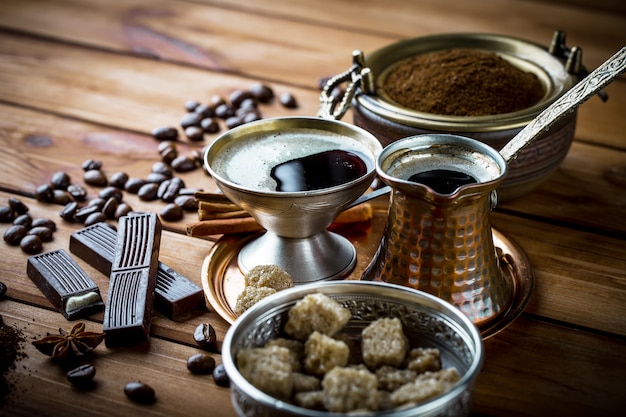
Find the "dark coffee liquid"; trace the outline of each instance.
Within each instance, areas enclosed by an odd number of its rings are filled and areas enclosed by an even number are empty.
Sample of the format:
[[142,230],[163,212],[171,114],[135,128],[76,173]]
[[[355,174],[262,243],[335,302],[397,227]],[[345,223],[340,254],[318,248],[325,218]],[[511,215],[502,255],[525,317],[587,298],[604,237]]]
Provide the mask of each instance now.
[[473,177],[467,174],[456,171],[443,169],[438,169],[415,174],[408,178],[409,181],[427,185],[435,191],[441,194],[451,194],[456,191],[459,187],[469,184],[477,183],[477,180]]
[[335,186],[352,181],[366,174],[367,168],[364,158],[354,151],[330,150],[287,161],[273,167],[270,174],[277,184],[276,191],[291,192],[317,190]]

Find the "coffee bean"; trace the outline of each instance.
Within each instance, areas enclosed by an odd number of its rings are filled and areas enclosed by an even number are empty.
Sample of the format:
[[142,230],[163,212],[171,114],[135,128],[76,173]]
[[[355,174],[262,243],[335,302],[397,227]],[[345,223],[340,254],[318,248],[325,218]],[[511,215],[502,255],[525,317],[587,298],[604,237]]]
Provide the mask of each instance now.
[[74,217],[79,207],[77,202],[71,202],[67,204],[66,204],[60,213],[60,217],[65,220],[71,222],[75,221]]
[[177,149],[173,148],[169,148],[160,153],[162,161],[167,164],[171,164],[172,161],[177,157],[178,157],[178,153]]
[[194,100],[189,100],[185,102],[185,110],[187,110],[189,112],[193,112],[200,104],[198,101]]
[[157,199],[157,194],[159,186],[157,183],[147,183],[138,190],[137,194],[140,199],[144,201],[151,201]]
[[231,129],[239,126],[243,124],[243,118],[240,116],[230,116],[232,117],[228,117],[225,121],[227,128]]
[[33,227],[29,230],[27,234],[30,235],[34,235],[39,236],[42,242],[48,242],[52,240],[53,236],[53,230],[47,227],[41,226],[36,226],[38,227]]
[[13,222],[14,218],[15,218],[15,214],[13,210],[10,206],[1,206],[0,209],[0,222],[5,223]]
[[123,200],[123,194],[121,190],[120,190],[116,187],[110,186],[108,186],[104,188],[99,192],[98,197],[106,201],[107,201],[111,198],[113,198],[120,202]]
[[153,129],[151,133],[154,139],[161,141],[176,141],[178,138],[178,131],[175,127],[163,126],[165,127],[160,127]]
[[232,117],[235,113],[235,112],[234,108],[233,108],[227,104],[223,103],[225,104],[221,104],[215,108],[215,116],[221,119],[227,119],[228,117]]
[[43,245],[42,241],[40,237],[36,235],[26,235],[19,243],[20,247],[25,253],[30,254],[34,254],[39,253],[43,250]]
[[219,125],[216,119],[212,117],[208,117],[204,119],[203,119],[200,124],[202,129],[207,133],[217,133],[219,130]]
[[207,354],[197,353],[188,358],[187,363],[187,368],[191,373],[196,374],[210,374],[215,370],[216,363],[214,358]]
[[90,206],[94,206],[98,207],[98,209],[100,212],[103,208],[107,200],[101,197],[97,197],[92,199],[88,202],[89,207]]
[[[6,294],[8,288],[7,287],[3,282],[0,282],[0,300],[3,299]],[[0,315],[0,327],[2,324],[2,320]]]
[[88,217],[93,214],[96,213],[101,213],[101,208],[96,205],[88,205],[77,209],[74,215],[74,219],[79,222],[81,223],[85,223]]
[[209,323],[200,323],[196,328],[193,333],[194,341],[203,349],[211,351],[216,352],[217,348],[217,336],[214,327]]
[[56,223],[50,219],[46,218],[37,218],[32,221],[31,227],[33,228],[38,227],[46,227],[53,231],[56,231]]
[[199,104],[193,111],[198,114],[203,118],[210,117],[214,114],[214,108],[208,105],[204,104]]
[[177,178],[173,178],[173,179],[169,181],[167,186],[160,198],[166,202],[172,202],[178,195],[180,189],[183,188],[184,184],[181,179]]
[[160,214],[162,219],[166,221],[178,221],[182,219],[184,214],[182,207],[174,203],[169,203],[161,210]]
[[172,168],[177,172],[188,172],[193,170],[197,167],[193,159],[187,156],[179,156],[173,160],[171,164]]
[[191,113],[187,113],[181,118],[180,123],[181,127],[184,129],[191,126],[199,126],[201,121],[203,117],[200,114],[192,112]]
[[259,109],[257,107],[257,103],[254,99],[250,98],[247,98],[241,102],[237,110],[238,114],[241,114],[249,112],[255,112]]
[[5,242],[10,245],[15,246],[19,245],[21,240],[27,235],[28,228],[23,225],[11,225],[5,232],[3,237]]
[[69,382],[73,385],[79,388],[84,389],[88,388],[92,386],[93,379],[96,374],[96,369],[93,365],[89,364],[84,364],[67,372],[66,376]]
[[191,195],[178,195],[173,202],[181,207],[185,211],[198,211],[198,203],[196,199]]
[[9,207],[11,207],[15,213],[20,214],[24,214],[28,212],[29,210],[28,206],[20,200],[14,197],[9,197],[8,201]]
[[229,387],[230,385],[230,381],[223,364],[218,364],[215,368],[212,373],[212,376],[214,381],[218,386],[225,387]]
[[245,124],[253,122],[262,119],[261,115],[257,112],[249,112],[242,116],[242,124]]
[[71,178],[66,172],[60,171],[56,172],[52,175],[50,183],[54,189],[65,190],[71,183]]
[[160,153],[167,149],[173,148],[176,149],[176,145],[175,142],[167,141],[165,141],[158,144],[157,151]]
[[201,127],[197,126],[190,126],[186,128],[185,129],[185,134],[186,136],[190,141],[197,142],[204,140],[204,131]]
[[122,203],[118,205],[114,215],[114,219],[117,220],[133,211],[131,206],[125,203]]
[[116,198],[112,197],[107,200],[107,201],[103,207],[102,212],[106,217],[110,219],[114,219],[118,206],[118,201]]
[[201,192],[204,190],[203,189],[195,187],[189,188],[191,187],[184,187],[179,190],[179,197],[180,195],[189,196],[194,196],[196,192]]
[[159,162],[154,163],[151,168],[151,172],[161,174],[167,177],[167,178],[171,178],[173,175],[172,170],[169,165],[163,162],[159,161]]
[[261,83],[258,83],[251,86],[249,90],[257,99],[260,103],[267,103],[271,101],[274,97],[274,93],[271,87]]
[[213,95],[209,100],[209,105],[215,109],[216,108],[220,105],[225,104],[225,99],[222,97],[218,95]]
[[39,186],[38,186],[36,190],[35,191],[35,198],[37,201],[46,202],[52,200],[53,196],[53,191],[52,187],[48,184],[43,184]]
[[14,219],[13,222],[14,225],[22,225],[28,228],[30,228],[32,223],[32,217],[28,214],[21,214]]
[[64,205],[72,201],[71,195],[65,190],[55,189],[53,189],[53,196],[51,200],[52,203],[55,204],[60,205]]
[[86,199],[87,195],[87,191],[82,185],[78,184],[72,184],[68,186],[67,190],[68,192],[72,197],[75,201],[83,201]]
[[125,385],[124,390],[125,395],[132,401],[137,403],[144,404],[151,404],[155,402],[156,398],[154,389],[148,385],[144,383],[136,381],[138,382],[130,382]]
[[101,170],[97,169],[93,169],[91,170],[85,171],[83,178],[85,182],[90,185],[101,187],[107,185],[107,179],[105,175]]
[[203,154],[199,151],[194,149],[193,151],[192,149],[191,156],[192,158],[198,167],[201,167],[203,164]]
[[84,224],[86,227],[95,224],[103,222],[106,222],[106,216],[101,212],[94,212],[96,213],[92,213],[85,219]]
[[102,166],[103,166],[102,161],[90,159],[87,159],[89,160],[85,160],[82,164],[82,167],[83,171],[96,170],[101,170]]
[[146,184],[147,183],[144,179],[138,178],[129,178],[126,182],[124,186],[124,190],[128,192],[133,194],[137,194],[140,188]]
[[162,199],[165,193],[171,182],[171,179],[168,179],[159,184],[159,187],[157,191],[157,197],[158,199]]
[[124,189],[125,185],[129,178],[128,174],[124,172],[116,172],[110,176],[108,181],[109,185],[113,186],[119,189]]
[[288,108],[297,108],[298,104],[295,98],[292,94],[291,94],[287,92],[281,94],[279,100],[283,107]]
[[170,178],[168,175],[163,174],[159,173],[151,172],[146,177],[147,184],[148,183],[153,183],[157,184],[157,185]]
[[235,90],[230,94],[229,99],[230,103],[235,107],[239,107],[244,100],[249,99],[254,97],[254,96],[250,91],[242,90]]

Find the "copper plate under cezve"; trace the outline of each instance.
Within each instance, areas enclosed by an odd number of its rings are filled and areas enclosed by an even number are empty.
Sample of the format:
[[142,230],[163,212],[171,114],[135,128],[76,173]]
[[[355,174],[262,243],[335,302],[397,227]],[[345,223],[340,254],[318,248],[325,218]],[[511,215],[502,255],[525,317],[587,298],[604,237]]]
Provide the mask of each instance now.
[[[226,235],[220,238],[211,249],[203,264],[201,278],[205,296],[209,304],[217,314],[231,324],[235,321],[236,317],[234,310],[237,298],[244,288],[244,277],[237,264],[237,258],[242,246],[261,234],[256,233],[247,235]],[[499,256],[502,273],[513,293],[512,299],[506,310],[493,319],[478,326],[482,336],[486,339],[498,333],[506,328],[522,313],[529,301],[534,285],[534,276],[527,256],[515,242],[507,238],[498,230],[492,229],[494,244]],[[361,233],[351,237],[349,233],[341,233],[346,237],[351,240],[357,249],[357,267],[344,279],[353,280],[358,279],[371,259],[378,245],[379,233]],[[371,234],[377,236],[372,239]]]

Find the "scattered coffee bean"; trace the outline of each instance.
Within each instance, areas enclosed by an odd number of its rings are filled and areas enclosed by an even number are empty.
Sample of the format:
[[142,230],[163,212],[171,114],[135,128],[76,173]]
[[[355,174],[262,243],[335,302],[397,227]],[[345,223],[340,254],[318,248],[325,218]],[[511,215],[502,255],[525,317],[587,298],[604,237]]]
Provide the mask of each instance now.
[[168,175],[163,174],[159,173],[151,172],[146,177],[146,179],[147,183],[151,183],[160,184],[164,181],[170,178]]
[[81,223],[85,223],[89,216],[95,213],[101,213],[101,208],[94,204],[95,205],[88,205],[81,207],[77,209],[74,215],[74,220]]
[[110,198],[109,198],[105,204],[102,209],[102,213],[109,219],[114,219],[117,211],[118,205],[118,201],[116,198],[112,197]]
[[[0,282],[0,300],[3,299],[6,294],[8,288],[7,287],[3,282]],[[2,320],[0,320],[0,327],[2,324]],[[1,319],[1,315],[0,317]]]
[[101,169],[103,165],[101,161],[91,159],[87,159],[89,160],[85,160],[82,164],[82,167],[83,171],[96,170],[101,170]]
[[106,201],[112,198],[116,199],[120,203],[123,199],[123,194],[121,190],[120,190],[116,187],[110,186],[108,186],[104,188],[99,192],[98,197]]
[[193,112],[200,104],[198,101],[194,100],[189,100],[185,102],[185,110],[189,112]]
[[203,190],[201,188],[193,187],[192,188],[188,187],[184,187],[179,190],[179,196],[183,195],[186,196],[193,196],[198,192],[202,192]]
[[101,187],[107,185],[107,179],[105,175],[101,170],[97,169],[93,169],[91,170],[85,171],[83,178],[85,182],[90,185]]
[[147,183],[144,179],[138,178],[129,178],[126,182],[124,186],[124,190],[128,192],[136,195],[141,188],[143,186]]
[[188,172],[193,170],[197,167],[193,159],[187,156],[177,156],[171,163],[172,169],[177,172]]
[[249,112],[254,112],[258,111],[257,104],[256,100],[255,100],[251,98],[247,98],[241,102],[237,110],[237,114],[241,114]]
[[86,199],[87,195],[87,191],[82,185],[78,184],[72,184],[67,187],[67,191],[72,197],[75,201],[83,201]]
[[204,104],[199,104],[193,111],[198,114],[203,118],[205,118],[213,116],[214,112],[214,108],[208,105]]
[[50,183],[54,189],[62,190],[66,190],[71,183],[71,178],[66,172],[60,171],[54,173],[51,178]]
[[212,376],[214,381],[218,386],[225,387],[229,387],[230,385],[230,381],[223,364],[218,364],[215,368],[212,373]]
[[261,115],[256,112],[250,112],[242,116],[242,124],[245,124],[250,123],[254,121],[261,120]]
[[175,127],[163,126],[165,127],[160,127],[153,129],[152,134],[153,138],[159,141],[176,141],[178,138],[178,131]]
[[122,203],[118,205],[114,215],[114,219],[117,220],[133,211],[131,206],[125,203]]
[[191,156],[192,158],[198,167],[202,166],[204,161],[203,160],[203,154],[199,151],[194,149],[193,151],[192,149]]
[[125,385],[124,390],[125,395],[132,401],[137,403],[144,404],[153,404],[156,400],[155,392],[153,388],[146,384],[141,382],[130,382]]
[[240,107],[241,103],[245,100],[254,97],[252,93],[250,91],[242,90],[235,90],[230,94],[229,99],[230,103],[235,107]]
[[223,104],[225,104],[225,99],[219,95],[214,95],[210,98],[209,103],[209,105],[213,107],[214,109]]
[[169,203],[161,210],[160,215],[163,220],[168,221],[177,221],[182,219],[184,215],[182,207],[174,203]]
[[9,205],[16,214],[24,214],[28,212],[29,210],[28,206],[20,200],[14,197],[9,197],[8,202]]
[[38,227],[33,227],[28,231],[27,235],[34,235],[39,236],[42,242],[48,242],[52,240],[53,236],[53,230],[47,227],[41,226],[36,226]]
[[94,206],[98,207],[98,210],[102,210],[107,200],[101,197],[98,197],[91,199],[88,203],[89,206]]
[[215,116],[221,119],[226,119],[233,116],[235,114],[235,110],[230,106],[228,104],[224,103],[225,104],[221,104],[215,108]]
[[201,121],[201,128],[207,133],[217,133],[219,130],[219,125],[216,119],[212,117],[207,117]]
[[154,163],[151,168],[151,172],[161,174],[169,178],[173,176],[172,170],[169,165],[161,161]]
[[206,350],[216,352],[217,348],[217,336],[214,327],[209,323],[200,323],[196,328],[193,335],[194,339],[198,346]]
[[179,191],[184,187],[183,181],[179,178],[172,178],[168,183],[168,184],[162,195],[160,197],[163,201],[168,202],[173,202],[178,195]]
[[51,200],[50,201],[54,204],[60,205],[64,205],[72,201],[71,195],[65,190],[55,189],[53,189],[53,196]]
[[15,225],[22,225],[28,228],[30,228],[32,224],[32,217],[28,214],[22,214],[14,218],[13,223]]
[[5,242],[10,245],[15,246],[19,245],[21,240],[27,235],[28,228],[23,225],[11,225],[5,232],[3,237]]
[[0,222],[5,223],[13,222],[14,218],[15,218],[15,214],[13,210],[10,206],[1,206],[0,209]]
[[173,148],[176,149],[176,145],[175,142],[167,141],[165,141],[158,144],[157,151],[160,153],[167,149]]
[[271,87],[261,83],[256,83],[249,88],[250,92],[256,97],[259,102],[264,103],[269,103],[274,97],[274,93]]
[[147,183],[138,190],[137,194],[140,199],[144,201],[152,201],[157,199],[157,195],[159,184],[155,183]]
[[129,175],[124,172],[116,172],[110,176],[108,181],[109,185],[110,185],[119,189],[124,189],[126,183],[129,179]]
[[168,148],[160,153],[162,161],[167,164],[171,164],[172,161],[177,157],[178,157],[178,153],[177,149],[173,148]]
[[73,385],[79,388],[84,389],[91,387],[94,378],[96,373],[96,369],[93,365],[89,364],[84,364],[67,372],[66,376],[69,382]]
[[56,223],[50,219],[46,218],[37,218],[32,221],[31,227],[33,228],[38,227],[46,227],[52,230],[52,231],[56,231]]
[[197,126],[190,126],[186,128],[185,129],[185,134],[186,136],[190,141],[197,142],[204,140],[204,131],[201,127]]
[[291,93],[286,92],[281,94],[279,100],[283,107],[288,108],[297,108],[298,104],[295,98]]
[[189,112],[191,113],[187,113],[181,118],[180,123],[181,127],[184,129],[191,126],[199,126],[202,119],[202,117],[199,113]]
[[215,368],[216,363],[214,358],[207,354],[197,353],[188,358],[187,363],[187,368],[191,373],[196,374],[212,374]]
[[243,118],[240,116],[233,116],[226,118],[225,123],[227,127],[227,128],[232,129],[239,126],[243,124]]
[[30,254],[36,254],[41,252],[43,248],[43,244],[41,238],[36,235],[26,235],[19,243],[20,247],[25,253]]
[[53,196],[53,188],[48,184],[43,184],[39,186],[38,186],[36,190],[34,195],[36,200],[42,202],[47,202],[52,200]]
[[86,227],[97,223],[106,222],[106,216],[101,212],[94,212],[96,213],[92,213],[85,219],[84,224]]
[[191,195],[178,195],[173,202],[179,206],[185,211],[198,211],[198,203],[196,199]]
[[75,221],[74,217],[79,207],[77,202],[68,202],[61,211],[60,213],[60,217],[64,220],[71,222]]

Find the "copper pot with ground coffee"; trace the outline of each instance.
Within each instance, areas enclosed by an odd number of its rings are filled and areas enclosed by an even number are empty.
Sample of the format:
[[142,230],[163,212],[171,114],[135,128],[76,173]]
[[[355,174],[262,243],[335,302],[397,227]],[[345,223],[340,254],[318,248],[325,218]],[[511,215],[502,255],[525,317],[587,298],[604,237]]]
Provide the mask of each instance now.
[[[385,146],[399,139],[417,134],[440,133],[457,134],[479,140],[498,150],[502,147],[537,115],[572,87],[587,73],[582,64],[582,51],[579,47],[568,48],[565,44],[565,33],[556,31],[549,48],[514,37],[485,34],[448,34],[429,36],[401,41],[380,49],[366,56],[360,51],[353,52],[353,65],[349,70],[330,79],[321,95],[320,116],[342,117],[351,107],[355,124],[373,133]],[[510,172],[498,189],[501,202],[520,197],[538,186],[557,168],[568,152],[574,136],[577,113],[573,112],[532,144],[510,165]],[[331,92],[345,82],[349,83],[340,102]]]

